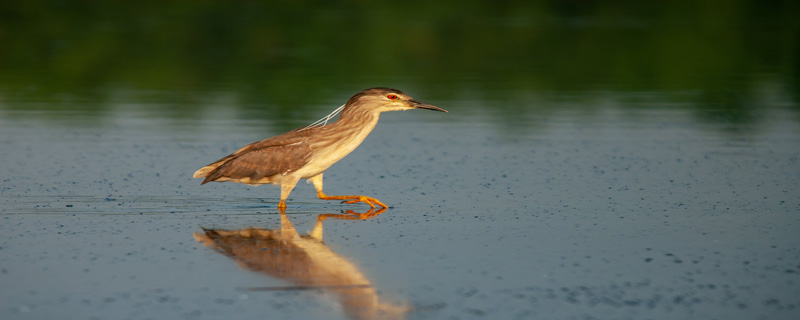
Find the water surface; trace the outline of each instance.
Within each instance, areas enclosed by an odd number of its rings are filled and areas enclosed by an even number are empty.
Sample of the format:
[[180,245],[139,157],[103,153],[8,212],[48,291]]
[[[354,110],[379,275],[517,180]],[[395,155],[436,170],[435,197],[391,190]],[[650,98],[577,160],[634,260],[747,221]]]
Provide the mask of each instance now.
[[[22,5],[2,7],[4,17],[30,17],[34,19],[0,19],[4,29],[15,29],[0,66],[0,233],[0,319],[276,318],[281,319],[454,318],[541,319],[794,319],[800,304],[800,196],[800,129],[796,71],[797,25],[794,2],[767,4],[731,1],[727,5],[672,2],[654,7],[582,5],[541,2],[504,8],[474,4],[420,10],[409,23],[367,18],[390,10],[355,4],[323,10],[255,5],[169,5],[149,10],[113,7],[47,7],[41,12]],[[382,213],[365,207],[318,200],[311,185],[300,183],[292,193],[284,216],[276,208],[280,189],[227,183],[200,184],[191,173],[241,146],[315,121],[346,101],[355,91],[374,86],[392,86],[451,111],[446,114],[418,110],[384,114],[376,129],[357,150],[324,173],[327,194],[366,194],[392,206]],[[342,42],[356,40],[353,52],[340,52]]]

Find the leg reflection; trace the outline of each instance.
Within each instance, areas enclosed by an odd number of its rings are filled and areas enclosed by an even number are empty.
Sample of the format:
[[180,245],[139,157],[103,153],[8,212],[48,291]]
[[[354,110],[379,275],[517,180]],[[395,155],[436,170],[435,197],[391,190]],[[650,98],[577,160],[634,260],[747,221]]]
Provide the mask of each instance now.
[[280,228],[267,229],[252,227],[234,230],[214,229],[203,228],[203,232],[194,233],[194,238],[202,244],[231,258],[243,268],[285,281],[288,285],[244,288],[249,291],[321,290],[336,298],[347,316],[352,319],[404,319],[411,308],[403,303],[389,303],[383,300],[370,280],[352,260],[336,253],[322,240],[323,230],[323,221],[327,219],[362,220],[374,217],[387,210],[385,208],[362,213],[348,211],[344,214],[319,214],[314,229],[307,235],[300,235],[293,226],[284,209],[280,210]]
[[348,210],[343,214],[320,214],[317,219],[319,221],[323,221],[329,218],[333,219],[344,220],[364,220],[374,218],[387,210],[387,208],[381,208],[376,210],[375,208],[370,208],[367,212],[363,213],[357,213],[352,210]]

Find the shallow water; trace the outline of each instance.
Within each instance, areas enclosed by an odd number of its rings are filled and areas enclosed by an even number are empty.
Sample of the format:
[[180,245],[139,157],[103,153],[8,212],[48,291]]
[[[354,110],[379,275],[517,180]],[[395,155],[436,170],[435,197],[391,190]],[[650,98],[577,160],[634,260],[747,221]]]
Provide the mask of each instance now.
[[[795,319],[800,311],[800,134],[797,2],[697,1],[603,5],[587,2],[529,2],[500,6],[468,1],[449,5],[353,3],[310,10],[303,5],[180,1],[156,4],[80,6],[64,2],[25,1],[0,6],[2,40],[0,59],[0,285],[0,319],[377,319]],[[374,86],[398,87],[416,98],[449,109],[449,114],[418,110],[384,114],[376,129],[357,150],[325,172],[326,194],[366,194],[391,206],[387,211],[318,200],[312,186],[301,182],[292,193],[284,216],[276,209],[280,188],[226,183],[201,184],[191,173],[246,144],[311,123],[345,102],[355,91]]]
[[[255,317],[268,314],[283,318],[356,318],[362,312],[388,310],[408,318],[487,317],[500,318],[582,318],[788,318],[797,311],[800,256],[797,246],[800,127],[788,110],[767,111],[758,127],[745,133],[727,134],[717,126],[698,124],[691,114],[678,110],[644,110],[634,116],[611,107],[589,117],[566,111],[507,129],[482,116],[464,115],[455,105],[448,114],[419,111],[385,114],[374,133],[355,152],[326,172],[326,190],[331,194],[364,193],[379,198],[393,208],[364,221],[325,219],[322,245],[337,262],[320,264],[324,268],[342,268],[361,281],[329,279],[330,285],[311,284],[251,265],[257,258],[220,254],[195,240],[207,229],[235,232],[246,229],[281,230],[281,216],[275,208],[279,190],[271,186],[252,187],[229,183],[202,185],[190,175],[197,168],[261,136],[258,122],[225,118],[210,129],[194,123],[166,125],[134,111],[110,115],[99,125],[54,125],[20,111],[0,123],[2,142],[3,175],[2,220],[0,311],[14,319],[52,318],[68,313],[76,318]],[[299,184],[289,200],[288,218],[301,234],[312,230],[320,214],[344,214],[345,209],[365,213],[369,207],[316,200],[311,185]],[[366,295],[383,308],[353,307],[345,302]],[[86,121],[78,115],[63,115],[65,123]],[[287,260],[282,268],[310,268]],[[315,250],[304,254],[316,262]],[[270,260],[270,249],[260,259]]]

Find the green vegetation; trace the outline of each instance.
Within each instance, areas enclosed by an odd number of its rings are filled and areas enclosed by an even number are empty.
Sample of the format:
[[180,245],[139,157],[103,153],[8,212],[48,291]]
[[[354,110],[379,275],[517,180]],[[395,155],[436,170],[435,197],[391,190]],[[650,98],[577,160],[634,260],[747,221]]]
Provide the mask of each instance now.
[[[657,101],[695,109],[706,118],[745,123],[763,106],[763,99],[798,108],[800,40],[800,1],[661,1],[657,2],[587,1],[422,1],[375,3],[371,1],[314,2],[202,1],[193,0],[148,2],[100,1],[48,1],[30,0],[0,2],[0,109],[44,107],[101,112],[111,104],[124,102],[167,107],[178,117],[187,117],[221,97],[232,97],[227,107],[240,109],[252,116],[264,112],[289,118],[306,115],[312,105],[338,103],[357,90],[376,85],[395,86],[431,100],[447,101],[474,98],[495,102],[484,107],[516,112],[534,112],[525,100],[532,95],[551,102],[577,101],[606,91],[636,107]],[[592,103],[574,103],[591,109]]]

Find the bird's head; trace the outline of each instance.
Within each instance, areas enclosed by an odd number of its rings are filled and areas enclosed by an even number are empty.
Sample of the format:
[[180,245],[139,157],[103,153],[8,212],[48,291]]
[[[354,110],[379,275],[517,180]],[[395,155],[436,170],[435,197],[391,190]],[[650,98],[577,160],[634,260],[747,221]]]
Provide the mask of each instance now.
[[378,112],[394,111],[416,109],[425,109],[446,112],[448,111],[433,105],[416,100],[399,90],[381,87],[363,90],[351,97],[347,103],[348,106],[360,108],[368,108]]

